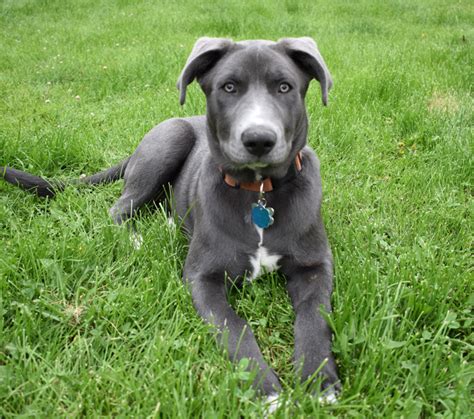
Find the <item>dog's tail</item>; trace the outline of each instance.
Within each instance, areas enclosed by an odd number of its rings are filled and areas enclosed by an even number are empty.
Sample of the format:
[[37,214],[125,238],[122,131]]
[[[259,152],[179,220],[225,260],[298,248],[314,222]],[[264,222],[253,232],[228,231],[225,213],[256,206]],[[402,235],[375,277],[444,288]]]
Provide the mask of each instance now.
[[122,179],[126,168],[130,159],[130,157],[118,164],[108,169],[86,177],[69,181],[49,180],[22,171],[7,167],[0,167],[0,177],[2,177],[8,182],[24,189],[41,197],[53,197],[59,192],[63,191],[69,184],[86,184],[93,185],[109,183]]

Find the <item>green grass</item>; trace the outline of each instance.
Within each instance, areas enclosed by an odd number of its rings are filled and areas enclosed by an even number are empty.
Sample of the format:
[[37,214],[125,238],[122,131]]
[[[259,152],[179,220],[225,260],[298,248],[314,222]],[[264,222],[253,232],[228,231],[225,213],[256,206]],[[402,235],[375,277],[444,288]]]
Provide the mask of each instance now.
[[[328,108],[321,108],[318,85],[311,86],[307,101],[311,126],[309,140],[320,156],[325,197],[323,213],[334,254],[336,274],[333,308],[334,347],[344,391],[337,406],[321,406],[296,384],[291,364],[293,314],[280,276],[268,276],[233,294],[234,306],[252,325],[266,357],[282,378],[287,406],[278,413],[279,417],[335,416],[340,417],[467,417],[472,415],[472,307],[474,300],[472,266],[472,116],[472,55],[474,8],[469,0],[365,1],[223,1],[217,7],[202,1],[94,1],[2,0],[0,7],[0,163],[50,177],[71,178],[111,166],[132,152],[145,132],[165,118],[205,113],[205,99],[196,85],[189,89],[187,105],[179,107],[175,82],[194,42],[200,35],[276,39],[286,36],[314,36],[336,81]],[[179,278],[187,247],[183,236],[168,226],[163,212],[147,213],[138,220],[145,246],[134,252],[124,229],[114,226],[106,212],[120,193],[120,183],[88,190],[71,188],[53,200],[40,200],[0,181],[0,417],[100,416],[143,417],[260,417],[264,405],[254,398],[244,365],[235,366],[226,360],[192,307],[190,296]]]

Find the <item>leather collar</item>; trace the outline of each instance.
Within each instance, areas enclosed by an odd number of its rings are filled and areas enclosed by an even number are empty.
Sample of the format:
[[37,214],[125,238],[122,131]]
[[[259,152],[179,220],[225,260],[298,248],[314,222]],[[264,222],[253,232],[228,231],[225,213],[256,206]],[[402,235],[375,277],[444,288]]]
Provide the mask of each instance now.
[[261,181],[247,182],[239,182],[231,176],[229,174],[223,173],[223,179],[226,184],[231,187],[238,189],[242,189],[255,192],[261,192],[261,184],[263,181],[263,192],[269,192],[277,188],[284,183],[285,183],[294,178],[302,169],[302,154],[300,150],[296,156],[294,162],[290,167],[287,174],[283,178],[279,179],[273,179],[269,177],[266,178]]

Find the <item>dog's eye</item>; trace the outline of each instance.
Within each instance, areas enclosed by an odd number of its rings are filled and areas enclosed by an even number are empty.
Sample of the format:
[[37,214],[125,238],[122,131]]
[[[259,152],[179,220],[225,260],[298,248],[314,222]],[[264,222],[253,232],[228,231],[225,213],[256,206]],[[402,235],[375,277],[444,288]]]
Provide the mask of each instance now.
[[224,84],[223,88],[225,92],[230,93],[235,93],[236,91],[236,87],[234,83],[229,82],[225,84]]
[[282,82],[279,86],[279,93],[287,93],[291,90],[291,86],[287,83],[286,82]]

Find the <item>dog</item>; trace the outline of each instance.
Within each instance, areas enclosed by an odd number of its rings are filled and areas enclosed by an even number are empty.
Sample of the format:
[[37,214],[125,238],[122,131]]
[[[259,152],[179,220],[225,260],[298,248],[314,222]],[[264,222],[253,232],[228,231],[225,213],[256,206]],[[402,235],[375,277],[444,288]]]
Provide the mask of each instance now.
[[[109,211],[116,224],[123,224],[143,205],[163,198],[164,186],[171,185],[173,193],[172,209],[179,217],[189,238],[189,248],[182,277],[189,286],[195,308],[201,317],[216,328],[221,341],[233,362],[245,358],[250,360],[249,368],[256,370],[254,387],[273,401],[282,389],[277,374],[266,363],[248,324],[236,314],[228,302],[227,295],[230,285],[278,269],[286,279],[287,288],[296,316],[294,327],[294,362],[301,381],[313,380],[323,384],[314,393],[325,391],[327,400],[333,401],[340,388],[335,361],[331,351],[332,332],[319,309],[331,310],[330,299],[332,291],[333,261],[320,212],[322,194],[318,159],[307,143],[308,123],[304,99],[310,82],[315,78],[320,84],[323,105],[327,105],[328,93],[333,84],[331,76],[313,38],[283,38],[276,42],[260,40],[235,42],[224,38],[201,38],[197,40],[177,82],[181,104],[185,103],[187,86],[196,79],[206,96],[207,115],[172,119],[161,123],[146,134],[134,153],[115,167],[74,182],[96,184],[125,179],[122,195]],[[1,171],[5,180],[42,196],[53,196],[67,186],[67,182],[51,181],[4,166]]]

